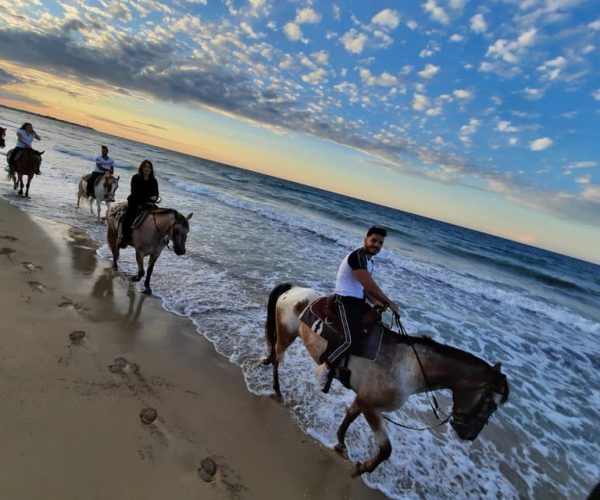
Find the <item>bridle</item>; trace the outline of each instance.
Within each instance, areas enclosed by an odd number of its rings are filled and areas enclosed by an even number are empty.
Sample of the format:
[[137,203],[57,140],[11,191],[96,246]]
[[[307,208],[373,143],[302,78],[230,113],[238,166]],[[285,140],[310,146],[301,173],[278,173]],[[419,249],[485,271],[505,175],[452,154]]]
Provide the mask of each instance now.
[[[419,428],[405,425],[395,421],[382,414],[382,417],[387,421],[397,426],[408,429],[421,431],[428,430],[444,425],[450,421],[459,425],[466,425],[473,420],[478,420],[484,424],[482,426],[487,425],[489,418],[498,407],[493,397],[494,393],[501,394],[494,390],[494,376],[485,384],[460,390],[465,391],[477,391],[485,389],[475,406],[467,412],[458,412],[453,409],[451,413],[444,416],[440,417],[442,413],[430,385],[423,366],[418,354],[413,344],[411,344],[414,353],[427,386],[426,396],[438,423],[433,425]],[[394,314],[393,317],[401,336],[409,336],[401,323],[399,315]]]

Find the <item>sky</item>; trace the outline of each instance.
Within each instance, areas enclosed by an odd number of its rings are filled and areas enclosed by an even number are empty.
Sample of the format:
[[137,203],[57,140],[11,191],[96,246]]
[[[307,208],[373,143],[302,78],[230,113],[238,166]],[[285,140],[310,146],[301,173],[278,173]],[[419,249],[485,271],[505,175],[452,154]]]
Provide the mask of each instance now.
[[0,3],[0,103],[88,125],[98,130],[322,188],[600,263],[600,2],[577,0],[414,0],[410,1],[212,0],[45,1],[17,0]]

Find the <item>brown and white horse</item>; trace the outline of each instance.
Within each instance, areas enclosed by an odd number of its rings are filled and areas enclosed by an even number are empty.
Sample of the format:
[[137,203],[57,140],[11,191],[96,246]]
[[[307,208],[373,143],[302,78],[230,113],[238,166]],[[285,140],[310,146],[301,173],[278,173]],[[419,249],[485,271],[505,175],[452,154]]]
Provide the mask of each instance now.
[[[346,451],[345,438],[348,427],[362,413],[376,437],[379,448],[378,453],[364,463],[355,462],[352,472],[353,476],[372,471],[383,461],[389,458],[392,448],[382,420],[382,413],[400,408],[412,394],[445,389],[452,390],[453,406],[450,424],[461,439],[472,440],[476,438],[498,406],[506,402],[509,394],[509,386],[505,375],[501,373],[500,364],[492,366],[471,354],[452,347],[440,344],[428,338],[407,336],[390,332],[384,336],[377,360],[373,361],[351,355],[347,364],[351,372],[350,385],[356,396],[337,432],[338,442],[334,448],[342,454]],[[325,350],[327,342],[299,320],[299,316],[310,303],[321,294],[311,289],[282,284],[274,288],[270,294],[267,309],[266,332],[269,354],[263,363],[273,365],[273,387],[277,395],[281,397],[279,382],[278,367],[284,353],[298,335],[317,364],[321,355]]]
[[93,188],[94,196],[87,196],[87,179],[89,178],[89,174],[84,176],[81,178],[78,186],[77,201],[77,209],[80,205],[80,200],[82,197],[89,198],[90,213],[93,214],[93,202],[95,198],[97,209],[97,219],[99,223],[101,220],[100,214],[102,201],[106,202],[107,212],[111,205],[115,200],[115,193],[118,187],[119,176],[115,177],[111,173],[107,173],[97,179]]
[[[132,281],[140,281],[145,274],[143,261],[145,256],[150,256],[145,282],[145,288],[144,293],[151,294],[150,281],[155,263],[164,248],[170,240],[173,244],[173,249],[176,255],[183,255],[187,252],[185,247],[189,226],[188,220],[193,216],[192,212],[186,217],[173,209],[152,208],[139,227],[133,229],[132,236],[133,245],[135,249],[138,274],[132,277]],[[118,238],[120,234],[120,220],[127,207],[127,203],[121,203],[112,206],[107,212],[107,241],[113,256],[113,269],[118,269],[118,261],[119,255]]]
[[9,174],[9,179],[12,179],[14,183],[13,188],[15,191],[19,185],[20,186],[19,195],[23,195],[24,182],[23,181],[23,176],[27,176],[26,190],[24,196],[29,198],[29,189],[33,177],[39,170],[41,164],[43,152],[40,152],[33,149],[23,149],[20,153],[18,158],[13,163],[13,172]]

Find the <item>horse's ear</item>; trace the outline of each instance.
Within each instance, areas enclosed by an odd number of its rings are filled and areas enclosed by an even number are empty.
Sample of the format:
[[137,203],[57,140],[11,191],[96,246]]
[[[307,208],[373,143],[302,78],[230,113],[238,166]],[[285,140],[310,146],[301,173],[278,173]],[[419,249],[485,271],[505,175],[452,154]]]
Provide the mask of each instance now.
[[190,213],[186,218],[188,220],[190,220],[192,218],[193,214],[194,213]]
[[492,368],[494,368],[492,369],[498,372],[501,372],[501,364],[502,363],[498,362],[494,364]]

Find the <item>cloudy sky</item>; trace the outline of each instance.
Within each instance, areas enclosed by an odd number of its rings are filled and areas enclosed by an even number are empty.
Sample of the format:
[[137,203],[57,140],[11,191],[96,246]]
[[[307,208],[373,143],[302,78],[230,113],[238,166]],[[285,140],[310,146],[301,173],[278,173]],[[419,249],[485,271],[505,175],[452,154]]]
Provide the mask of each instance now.
[[111,133],[328,189],[587,259],[600,263],[600,3],[591,0],[415,0],[411,1],[209,0],[48,1],[15,0],[0,4],[0,103],[72,120]]

